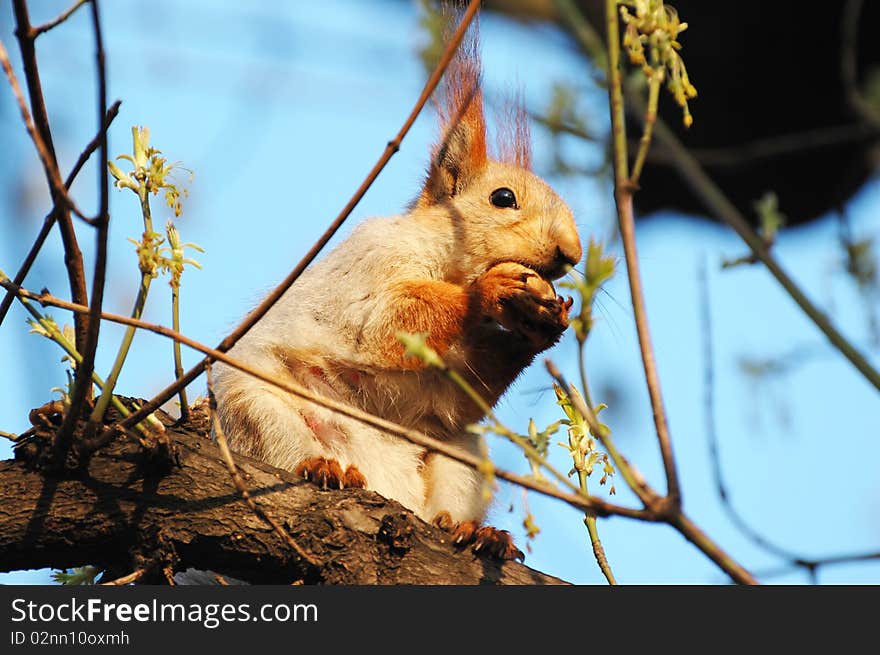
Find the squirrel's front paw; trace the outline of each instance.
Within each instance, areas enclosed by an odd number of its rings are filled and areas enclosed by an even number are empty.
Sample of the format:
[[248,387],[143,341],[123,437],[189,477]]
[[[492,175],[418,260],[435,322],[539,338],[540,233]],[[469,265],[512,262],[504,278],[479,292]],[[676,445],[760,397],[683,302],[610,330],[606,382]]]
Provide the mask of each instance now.
[[573,301],[557,296],[551,283],[544,279],[534,270],[515,262],[506,262],[494,266],[478,278],[474,283],[480,298],[480,307],[484,315],[498,322],[501,326],[526,338],[537,351],[543,350],[555,343],[568,325],[568,312]]
[[433,520],[434,525],[450,533],[453,544],[458,547],[462,547],[472,544],[473,551],[477,553],[484,552],[499,560],[515,560],[524,561],[525,555],[514,544],[509,532],[489,526],[481,526],[477,521],[471,520],[458,523],[453,522],[449,513],[443,510]]
[[344,471],[337,460],[320,457],[314,457],[303,460],[295,469],[295,474],[313,482],[324,489],[330,488],[366,488],[366,479],[355,466],[348,466]]

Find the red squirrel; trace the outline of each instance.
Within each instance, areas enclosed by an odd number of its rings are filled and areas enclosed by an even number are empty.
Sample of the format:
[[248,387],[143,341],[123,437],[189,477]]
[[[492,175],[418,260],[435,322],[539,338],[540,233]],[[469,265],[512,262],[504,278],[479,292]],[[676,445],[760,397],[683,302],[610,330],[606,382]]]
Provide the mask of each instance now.
[[[405,214],[366,220],[324,258],[308,268],[279,301],[234,347],[230,355],[275,376],[478,454],[477,438],[464,428],[484,418],[481,409],[441,373],[405,353],[396,333],[427,333],[427,342],[492,405],[538,354],[556,343],[567,326],[571,301],[558,297],[551,282],[580,260],[582,249],[572,214],[565,202],[531,170],[531,148],[526,113],[520,105],[502,121],[500,143],[490,157],[483,103],[477,26],[473,24],[445,74],[439,105],[441,137],[433,149],[424,186]],[[455,543],[474,543],[501,558],[522,557],[507,533],[480,526],[487,510],[480,473],[463,464],[289,394],[233,368],[218,364],[215,383],[220,421],[233,449],[299,474],[327,487],[366,487],[403,504],[424,519],[453,530]]]

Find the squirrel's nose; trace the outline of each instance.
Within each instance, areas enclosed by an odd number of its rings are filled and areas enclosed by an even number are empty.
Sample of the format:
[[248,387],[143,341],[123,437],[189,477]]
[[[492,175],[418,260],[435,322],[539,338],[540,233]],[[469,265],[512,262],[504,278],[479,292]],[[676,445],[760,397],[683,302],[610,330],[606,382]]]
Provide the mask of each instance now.
[[582,255],[582,247],[576,229],[573,228],[560,230],[557,235],[556,244],[556,259],[560,268],[567,264],[573,266],[578,264]]

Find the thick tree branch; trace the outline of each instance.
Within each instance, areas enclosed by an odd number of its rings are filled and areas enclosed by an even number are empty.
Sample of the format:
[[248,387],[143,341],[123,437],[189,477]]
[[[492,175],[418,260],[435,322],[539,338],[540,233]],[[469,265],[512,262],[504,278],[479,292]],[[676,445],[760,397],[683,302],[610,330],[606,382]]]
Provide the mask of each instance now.
[[236,462],[253,495],[283,525],[319,565],[308,566],[244,503],[229,477],[217,447],[206,437],[187,430],[168,429],[180,460],[162,475],[144,464],[142,447],[130,440],[120,440],[90,459],[88,470],[74,479],[53,478],[31,469],[24,461],[0,461],[0,486],[17,501],[0,504],[0,571],[92,564],[123,572],[138,568],[145,559],[174,559],[178,571],[191,567],[214,570],[255,583],[288,583],[298,580],[330,584],[558,584],[564,582],[515,562],[500,562],[452,547],[448,534],[421,521],[397,503],[366,490],[323,491],[285,471],[236,455]]

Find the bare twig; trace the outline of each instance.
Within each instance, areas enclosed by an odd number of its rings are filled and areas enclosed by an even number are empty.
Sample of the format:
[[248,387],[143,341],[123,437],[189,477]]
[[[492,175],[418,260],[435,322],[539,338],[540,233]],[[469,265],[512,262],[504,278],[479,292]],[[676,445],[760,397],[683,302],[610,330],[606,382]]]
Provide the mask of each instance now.
[[217,416],[217,404],[214,392],[212,371],[210,362],[206,367],[207,390],[212,427],[217,444],[234,485],[239,492],[246,505],[263,521],[270,526],[281,539],[304,561],[314,567],[319,566],[319,562],[302,548],[292,537],[273,517],[269,516],[259,504],[251,496],[237,468],[227,442],[224,432]]
[[706,435],[709,446],[709,452],[716,489],[723,508],[731,521],[743,534],[763,549],[777,556],[790,561],[797,559],[797,555],[773,543],[762,536],[749,525],[732,506],[722,472],[719,445],[715,419],[714,378],[714,355],[709,288],[705,262],[701,262],[698,274],[700,290],[701,317],[703,341],[704,369],[704,402],[706,426]]
[[841,49],[840,70],[847,101],[852,109],[863,119],[876,128],[880,128],[880,109],[868,102],[859,88],[858,73],[858,39],[859,21],[862,11],[864,0],[846,0],[844,5],[841,23]]
[[0,61],[17,102],[26,129],[34,144],[53,193],[59,197],[66,208],[72,211],[86,222],[93,224],[93,219],[84,215],[67,192],[62,181],[54,158],[36,127],[27,106],[17,79],[11,66],[5,46],[0,40]]
[[650,149],[653,133],[653,128],[657,118],[660,87],[663,79],[663,68],[658,68],[654,73],[649,82],[649,97],[647,111],[644,118],[643,132],[636,155],[630,179],[631,185],[637,188],[641,173]]
[[127,575],[108,582],[101,583],[102,586],[122,586],[130,584],[137,581],[146,574],[147,570],[143,568],[141,568]]
[[[435,89],[452,59],[467,29],[479,8],[480,0],[471,0],[456,31],[453,35],[405,122],[395,137],[389,141],[382,155],[346,205],[324,233],[286,278],[246,317],[242,323],[217,346],[216,351],[226,352],[270,309],[311,263],[348,217],[391,158],[399,149],[403,139]],[[161,391],[138,412],[126,419],[126,427],[138,422],[170,399],[182,388],[188,385],[204,371],[209,359],[205,358],[181,377]]]
[[72,15],[83,5],[91,0],[77,0],[74,4],[67,9],[54,19],[44,24],[32,28],[29,35],[30,38],[35,38],[44,33],[56,27],[67,20]]
[[[794,132],[757,139],[726,147],[690,147],[689,151],[702,166],[717,168],[747,167],[761,161],[795,153],[808,153],[847,144],[857,143],[880,136],[880,128],[859,122],[849,123]],[[592,143],[597,142],[597,136],[573,125],[551,123],[547,117],[539,114],[531,114],[534,120],[552,130]],[[674,163],[674,157],[665,150],[662,143],[655,143],[653,148],[646,156],[646,163],[657,165],[670,166]],[[629,144],[630,155],[637,156],[640,144]]]
[[[26,0],[12,0],[16,24],[16,30],[30,101],[34,124],[42,142],[48,150],[50,168],[56,172],[47,174],[53,204],[65,254],[64,258],[72,301],[81,304],[88,304],[87,286],[82,254],[79,248],[70,211],[65,201],[66,193],[59,195],[59,185],[53,182],[59,176],[47,111],[43,96],[34,43],[34,38],[30,36],[31,28]],[[87,328],[87,316],[77,316],[74,323],[76,348],[81,351],[85,345]]]
[[109,159],[107,132],[103,127],[107,109],[105,60],[101,27],[97,0],[91,0],[91,12],[95,41],[95,53],[98,84],[98,128],[101,165],[96,167],[99,191],[99,209],[96,219],[96,250],[89,317],[84,346],[80,349],[83,359],[76,368],[74,384],[70,397],[70,405],[56,436],[54,447],[54,465],[59,468],[63,466],[72,441],[74,432],[85,402],[91,395],[92,383],[91,379],[97,349],[106,276],[109,224],[109,183],[104,164]]
[[[813,154],[818,157],[821,150],[847,144],[858,143],[880,136],[880,128],[862,123],[850,123],[827,127],[823,127],[771,136],[741,143],[735,146],[711,148],[690,148],[689,151],[703,167],[747,167],[762,161],[794,153]],[[652,163],[670,165],[674,163],[674,157],[658,142],[652,153],[648,155],[648,161]]]
[[[69,190],[82,168],[101,143],[101,135],[107,131],[110,125],[117,115],[121,104],[121,100],[116,100],[108,109],[101,129],[82,151],[65,181],[65,187]],[[22,285],[55,223],[60,208],[56,207],[44,218],[43,224],[26,257],[13,279],[14,283],[18,285]],[[14,299],[14,294],[7,292],[0,304],[0,324],[1,326]]]

